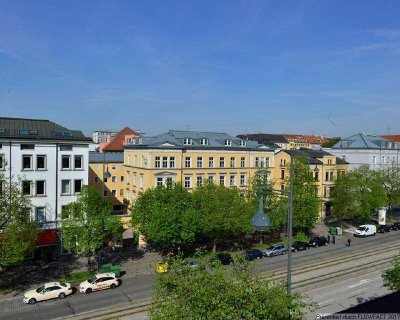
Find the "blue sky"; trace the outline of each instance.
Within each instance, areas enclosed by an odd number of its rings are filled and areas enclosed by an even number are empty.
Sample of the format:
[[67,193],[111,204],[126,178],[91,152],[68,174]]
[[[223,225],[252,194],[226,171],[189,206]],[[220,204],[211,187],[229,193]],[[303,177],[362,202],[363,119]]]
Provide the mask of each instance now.
[[399,1],[198,1],[36,1],[0,0],[0,115],[51,119],[72,129],[81,129],[87,134],[96,129],[118,129],[126,126],[151,134],[160,133],[169,129],[220,131],[236,134],[247,132],[324,134],[345,136],[360,131],[375,133],[400,133],[400,38]]

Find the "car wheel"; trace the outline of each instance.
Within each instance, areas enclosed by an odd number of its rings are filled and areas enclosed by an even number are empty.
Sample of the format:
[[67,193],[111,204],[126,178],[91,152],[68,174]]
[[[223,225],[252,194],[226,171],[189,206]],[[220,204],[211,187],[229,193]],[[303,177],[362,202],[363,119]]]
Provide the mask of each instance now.
[[88,294],[92,293],[92,289],[90,288],[89,288],[84,292]]
[[65,293],[60,293],[58,296],[59,299],[64,299],[65,297]]
[[372,235],[375,236],[377,234],[375,233]]
[[37,302],[37,300],[35,298],[31,298],[28,303],[31,304],[36,304]]
[[282,254],[286,255],[287,251],[283,251],[285,252]]
[[319,245],[317,244],[315,245],[316,249]]
[[328,244],[326,241],[324,245],[327,246]]
[[116,287],[116,286],[113,282],[110,286],[111,289],[115,289]]
[[260,260],[262,258],[258,256],[257,259],[258,260]]
[[298,249],[295,249],[294,252],[298,252]]

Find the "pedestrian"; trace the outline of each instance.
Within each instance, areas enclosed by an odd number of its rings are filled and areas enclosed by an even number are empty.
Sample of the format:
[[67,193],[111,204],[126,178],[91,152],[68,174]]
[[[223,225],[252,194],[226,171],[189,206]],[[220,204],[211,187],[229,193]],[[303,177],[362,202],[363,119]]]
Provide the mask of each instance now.
[[351,238],[348,238],[347,242],[349,247],[351,244]]
[[328,244],[330,244],[330,239],[331,241],[330,234],[328,234],[327,239]]
[[332,244],[335,244],[335,235],[333,235],[332,240]]

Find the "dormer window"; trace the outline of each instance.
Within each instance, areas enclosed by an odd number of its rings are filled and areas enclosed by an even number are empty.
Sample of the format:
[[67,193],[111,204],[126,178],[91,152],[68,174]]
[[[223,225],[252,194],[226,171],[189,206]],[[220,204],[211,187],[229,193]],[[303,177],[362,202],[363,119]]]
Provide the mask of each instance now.
[[183,140],[183,144],[186,145],[192,145],[192,139],[188,138],[184,138]]
[[139,140],[139,144],[142,144],[143,141],[142,138],[139,138],[138,142]]
[[231,140],[225,140],[225,146],[231,146],[232,144]]
[[200,144],[203,145],[208,145],[209,143],[208,139],[204,138],[200,140]]
[[245,147],[246,145],[246,141],[242,140],[241,139],[240,144],[241,147]]
[[343,140],[341,143],[341,147],[343,148],[347,148],[348,146],[348,142]]

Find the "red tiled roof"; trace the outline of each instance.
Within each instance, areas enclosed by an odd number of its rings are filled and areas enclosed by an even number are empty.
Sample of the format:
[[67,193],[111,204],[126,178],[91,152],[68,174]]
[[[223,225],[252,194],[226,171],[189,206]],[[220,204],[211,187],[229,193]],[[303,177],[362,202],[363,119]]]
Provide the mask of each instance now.
[[282,135],[287,139],[289,140],[293,140],[299,142],[314,144],[322,144],[329,141],[329,139],[325,137],[317,135],[303,135],[287,134]]
[[109,142],[102,150],[105,151],[123,151],[123,145],[125,140],[125,136],[130,135],[139,136],[139,133],[133,130],[128,127],[123,128],[125,129],[120,130],[114,138],[114,139]]
[[382,135],[383,138],[396,142],[400,142],[400,135]]

